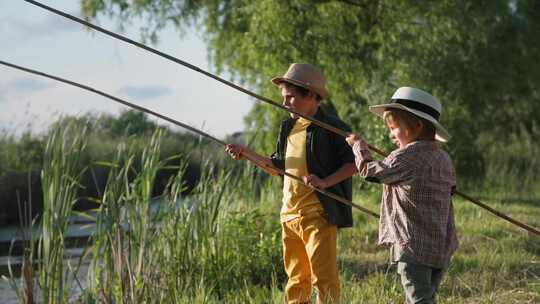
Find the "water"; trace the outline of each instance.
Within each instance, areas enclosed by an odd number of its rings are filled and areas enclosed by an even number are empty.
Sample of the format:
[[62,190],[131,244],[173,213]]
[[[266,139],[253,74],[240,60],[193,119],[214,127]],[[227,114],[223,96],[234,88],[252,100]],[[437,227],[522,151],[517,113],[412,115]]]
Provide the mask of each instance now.
[[[5,304],[19,303],[16,292],[10,284],[9,279],[10,275],[8,269],[9,264],[14,271],[15,280],[20,287],[20,267],[22,262],[21,251],[21,243],[25,238],[19,227],[16,226],[0,227],[0,303]],[[84,246],[89,237],[95,232],[95,224],[91,219],[81,216],[74,216],[70,218],[70,224],[66,233],[66,247],[73,246],[75,247],[65,249],[64,261],[65,261],[64,269],[68,269],[67,267],[68,261],[74,268],[79,263],[79,259],[84,250],[81,246]],[[82,289],[86,288],[86,277],[88,270],[90,254],[85,262],[84,260],[77,274],[78,281],[82,284]],[[73,274],[69,271],[69,282],[74,285],[69,291],[70,299],[76,298],[82,292],[81,287],[77,286],[73,278]],[[177,204],[186,203],[190,208],[197,204],[198,200],[193,197],[188,198],[190,199],[178,200]],[[162,202],[158,199],[153,199],[151,205],[151,211],[156,212],[160,207]],[[13,256],[9,257],[9,247],[13,240],[15,240],[15,249],[12,253]],[[40,232],[37,228],[32,231],[34,237],[39,237]],[[36,289],[35,298],[40,299]],[[37,285],[37,276],[34,284]],[[95,217],[94,213],[90,216]]]
[[12,304],[19,303],[17,296],[15,292],[9,284],[6,277],[5,278],[4,275],[0,281],[0,302],[7,304]]
[[[20,276],[22,260],[22,241],[29,239],[27,234],[23,234],[20,227],[14,226],[0,227],[0,303],[11,304],[19,303],[16,292],[12,284],[14,284],[20,288],[21,286]],[[68,246],[77,246],[70,248],[66,248],[64,258],[64,269],[68,269],[68,263],[73,269],[77,266],[84,249],[82,247],[95,230],[95,224],[85,217],[73,216],[70,220],[71,224],[66,231],[66,242]],[[77,273],[78,281],[81,283],[83,290],[86,286],[86,277],[88,269],[88,261],[85,261],[80,267]],[[69,297],[74,298],[81,294],[81,287],[77,286],[73,277],[73,273],[69,271],[69,278],[68,282],[73,285],[69,292]],[[32,233],[35,237],[39,237],[40,233],[39,229],[33,229]],[[9,270],[10,266],[13,272],[14,281],[10,283],[11,277]],[[39,299],[38,291],[35,287],[35,300]],[[36,286],[38,278],[35,276],[34,286]],[[10,257],[10,246],[13,246]]]
[[[70,299],[77,298],[82,292],[82,290],[86,288],[86,277],[88,270],[88,263],[83,263],[80,267],[77,276],[78,280],[81,284],[81,286],[78,286],[73,279],[73,273],[69,272],[69,281],[72,285],[68,293]],[[9,274],[7,275],[2,275],[2,278],[0,280],[0,303],[7,304],[15,304],[19,303],[16,291],[14,289],[10,284],[9,279]],[[67,262],[68,262],[75,267],[79,261],[78,259],[74,258],[72,259],[66,259],[65,267],[67,268]],[[37,288],[35,288],[34,297],[37,303],[39,303],[39,292]],[[15,280],[15,283],[20,289],[21,285],[20,279],[18,276]],[[34,281],[34,285],[37,285],[37,276]]]

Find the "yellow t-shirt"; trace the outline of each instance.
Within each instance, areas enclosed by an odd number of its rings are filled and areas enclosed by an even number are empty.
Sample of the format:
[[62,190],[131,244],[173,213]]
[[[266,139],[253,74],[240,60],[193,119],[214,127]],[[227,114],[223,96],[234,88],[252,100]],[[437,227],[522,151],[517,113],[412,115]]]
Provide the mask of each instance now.
[[[284,178],[283,197],[283,203],[281,211],[281,221],[286,222],[309,213],[316,212],[323,212],[323,208],[316,195],[315,191],[298,181],[285,176]],[[310,121],[302,118],[298,118],[287,139],[287,146],[285,156],[285,171],[292,175],[300,177],[308,175],[306,156],[306,139],[307,135],[306,128],[310,125]]]

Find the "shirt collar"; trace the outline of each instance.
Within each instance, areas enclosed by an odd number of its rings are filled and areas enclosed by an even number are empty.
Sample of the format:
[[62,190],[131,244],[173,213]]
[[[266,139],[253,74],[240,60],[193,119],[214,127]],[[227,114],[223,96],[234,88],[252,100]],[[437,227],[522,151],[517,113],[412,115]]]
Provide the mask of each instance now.
[[439,147],[437,142],[436,141],[424,140],[416,140],[418,141],[414,141],[406,145],[406,146],[400,149],[406,150],[404,149],[418,149],[427,150],[436,149]]

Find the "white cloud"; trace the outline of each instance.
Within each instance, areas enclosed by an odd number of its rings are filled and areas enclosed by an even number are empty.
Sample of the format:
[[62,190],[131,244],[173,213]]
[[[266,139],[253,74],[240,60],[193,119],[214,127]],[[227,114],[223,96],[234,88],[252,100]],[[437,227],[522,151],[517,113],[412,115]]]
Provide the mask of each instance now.
[[[0,46],[0,59],[12,62],[84,84],[141,105],[198,128],[204,123],[204,129],[214,136],[222,136],[242,129],[244,116],[253,105],[244,94],[214,81],[198,73],[170,63],[163,59],[126,44],[86,29],[75,23],[37,8],[22,1],[0,0]],[[38,132],[44,129],[60,115],[81,115],[87,112],[115,114],[126,107],[99,96],[64,84],[9,69],[0,69],[0,126],[15,130],[24,129],[30,121],[32,130]],[[204,69],[209,69],[205,45],[194,27],[181,40],[174,28],[166,28],[160,37],[159,49]],[[80,1],[66,0],[42,0],[58,9],[71,12],[80,10]],[[132,27],[126,28],[126,36],[137,37],[140,23],[135,23]],[[102,19],[104,27],[115,30],[115,20]]]
[[126,86],[122,87],[119,91],[120,94],[126,95],[130,98],[137,100],[147,100],[167,96],[172,94],[172,90],[168,87],[156,85],[148,85],[144,86]]
[[10,96],[23,96],[27,95],[31,93],[36,93],[47,90],[56,86],[53,82],[48,81],[44,81],[30,77],[22,77],[0,83],[0,103],[5,102],[9,99]]
[[19,78],[11,81],[7,83],[7,89],[9,90],[13,89],[17,92],[36,92],[44,90],[54,86],[53,82],[39,80],[34,78],[28,77],[23,78]]
[[24,38],[24,40],[29,40],[37,37],[57,35],[66,32],[72,32],[80,30],[81,26],[60,16],[50,15],[45,18],[38,21],[16,18],[18,17],[7,17],[0,21],[0,35],[14,38],[17,37]]

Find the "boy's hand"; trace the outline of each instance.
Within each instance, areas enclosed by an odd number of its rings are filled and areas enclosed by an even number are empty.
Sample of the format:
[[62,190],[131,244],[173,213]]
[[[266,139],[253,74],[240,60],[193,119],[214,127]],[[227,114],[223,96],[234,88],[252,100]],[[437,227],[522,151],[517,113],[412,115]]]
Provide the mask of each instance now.
[[347,143],[352,147],[358,142],[362,150],[368,150],[368,144],[358,135],[351,133],[350,132],[346,138]]
[[242,154],[243,150],[243,146],[234,144],[228,144],[227,146],[226,144],[225,150],[233,159],[238,160],[243,159],[244,157]]
[[324,180],[319,178],[318,176],[311,174],[310,175],[304,176],[302,178],[304,182],[305,183],[309,185],[320,189],[324,189],[328,187],[328,186]]
[[361,137],[358,135],[351,133],[349,133],[346,138],[347,143],[352,147],[357,142],[363,141]]

